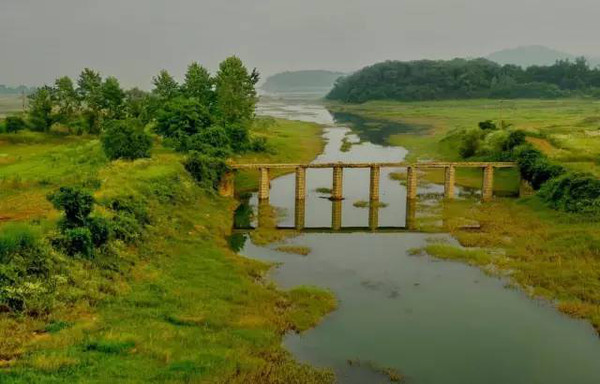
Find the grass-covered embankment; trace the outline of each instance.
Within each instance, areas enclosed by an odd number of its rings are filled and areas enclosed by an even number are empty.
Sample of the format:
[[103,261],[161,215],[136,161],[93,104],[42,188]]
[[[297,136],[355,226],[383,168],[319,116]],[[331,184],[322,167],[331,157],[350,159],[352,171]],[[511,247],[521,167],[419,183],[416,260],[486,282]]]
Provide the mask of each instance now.
[[[231,212],[235,202],[208,193],[196,185],[181,164],[182,155],[157,147],[151,159],[108,162],[102,153],[98,140],[92,137],[60,138],[39,134],[21,133],[17,135],[3,135],[0,139],[1,168],[0,231],[20,222],[44,234],[54,228],[59,215],[46,200],[46,194],[65,184],[83,185],[94,189],[100,213],[105,210],[103,203],[125,195],[145,202],[151,220],[138,242],[130,244],[114,242],[112,256],[92,260],[74,259],[62,256],[62,278],[51,311],[35,317],[10,313],[0,314],[0,377],[2,382],[149,382],[328,382],[332,374],[297,364],[281,347],[281,335],[288,331],[301,331],[314,325],[335,306],[335,299],[328,293],[303,287],[284,293],[262,278],[269,265],[240,257],[229,250],[225,238],[231,227]],[[287,160],[290,152],[310,159],[319,153],[320,145],[302,146],[303,139],[320,142],[320,130],[316,126],[278,120],[272,126],[261,128],[261,134],[272,138],[267,159],[256,157],[239,161]]]
[[[559,309],[573,316],[587,319],[600,331],[600,224],[597,217],[555,211],[534,196],[517,200],[499,198],[488,204],[478,204],[471,200],[450,202],[444,202],[441,213],[447,228],[466,249],[444,244],[431,244],[425,249],[429,254],[439,257],[464,261],[483,267],[490,272],[506,274],[529,292],[556,301]],[[449,132],[477,126],[478,122],[488,120],[504,120],[528,132],[530,141],[557,163],[574,170],[587,170],[599,175],[600,143],[599,127],[600,103],[589,100],[569,100],[551,101],[531,100],[511,101],[475,100],[470,101],[417,102],[413,103],[385,102],[371,102],[359,105],[332,104],[330,108],[376,119],[427,124],[432,129],[419,135],[396,135],[389,139],[390,144],[406,147],[410,151],[409,159],[415,161],[427,159],[461,161],[457,143]],[[458,184],[475,187],[481,186],[481,172],[457,173]],[[501,174],[495,180],[496,188],[514,189],[518,175]],[[429,181],[443,182],[443,172],[427,174]],[[473,230],[472,223],[480,224],[480,229]]]

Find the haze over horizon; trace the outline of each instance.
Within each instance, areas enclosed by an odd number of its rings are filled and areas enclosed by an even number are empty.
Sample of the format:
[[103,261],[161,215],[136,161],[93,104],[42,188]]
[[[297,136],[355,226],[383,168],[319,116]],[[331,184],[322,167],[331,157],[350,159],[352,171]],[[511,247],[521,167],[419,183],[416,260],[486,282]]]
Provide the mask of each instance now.
[[4,0],[0,6],[0,84],[17,85],[36,85],[53,82],[56,77],[64,75],[75,77],[85,66],[119,78],[125,86],[150,87],[151,78],[161,69],[166,69],[180,79],[189,63],[196,60],[214,72],[222,59],[235,54],[242,58],[248,67],[257,67],[264,78],[279,71],[309,69],[352,71],[382,60],[445,59],[457,57],[481,57],[502,49],[528,45],[543,45],[577,55],[600,56],[600,42],[596,37],[600,31],[596,18],[600,11],[600,3],[593,0],[573,0],[567,3],[557,0],[506,0],[502,2],[487,0],[472,1],[466,0],[306,0],[302,1],[282,0],[204,0],[200,2],[189,0],[157,1],[137,0],[53,0]]

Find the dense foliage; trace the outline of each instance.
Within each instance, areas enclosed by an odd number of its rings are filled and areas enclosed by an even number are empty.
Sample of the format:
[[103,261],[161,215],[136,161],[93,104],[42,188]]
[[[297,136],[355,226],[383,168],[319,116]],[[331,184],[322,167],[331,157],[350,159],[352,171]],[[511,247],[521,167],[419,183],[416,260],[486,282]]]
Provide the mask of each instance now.
[[340,78],[328,95],[327,99],[356,103],[372,100],[382,100],[386,99],[407,101],[448,99],[493,98],[555,98],[578,95],[600,96],[600,68],[590,68],[585,59],[581,58],[574,61],[564,60],[549,66],[532,66],[525,69],[515,65],[500,65],[485,59],[438,61],[425,60],[408,62],[388,61],[367,67],[349,76]]
[[112,160],[121,159],[131,160],[150,157],[150,150],[152,146],[152,138],[149,134],[145,132],[143,126],[136,120],[130,119],[128,120],[117,120],[111,121],[105,129],[102,138],[102,144],[104,151],[108,158]]
[[595,215],[600,214],[600,181],[594,175],[580,172],[570,172],[564,167],[554,163],[544,154],[526,141],[526,132],[514,128],[502,120],[499,125],[490,120],[479,123],[479,127],[455,132],[451,135],[459,137],[459,154],[466,159],[477,158],[481,160],[498,161],[516,161],[519,167],[522,178],[531,184],[534,190],[539,190],[538,196],[549,206],[555,209],[564,211]]

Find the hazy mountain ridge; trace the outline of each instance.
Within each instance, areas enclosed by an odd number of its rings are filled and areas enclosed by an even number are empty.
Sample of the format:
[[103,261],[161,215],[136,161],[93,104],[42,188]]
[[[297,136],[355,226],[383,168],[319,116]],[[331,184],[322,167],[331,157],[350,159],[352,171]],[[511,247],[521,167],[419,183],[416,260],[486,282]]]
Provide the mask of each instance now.
[[[535,65],[540,66],[545,66],[554,64],[558,60],[574,60],[582,55],[576,55],[539,45],[532,45],[530,46],[524,46],[497,51],[487,56],[486,58],[501,65],[512,64],[526,67]],[[595,57],[585,56],[589,63],[592,67],[600,65],[600,57]]]
[[267,78],[261,89],[268,92],[283,92],[306,91],[311,91],[322,90],[324,94],[331,89],[338,78],[346,75],[345,73],[325,70],[303,70],[299,71],[289,71],[278,73]]

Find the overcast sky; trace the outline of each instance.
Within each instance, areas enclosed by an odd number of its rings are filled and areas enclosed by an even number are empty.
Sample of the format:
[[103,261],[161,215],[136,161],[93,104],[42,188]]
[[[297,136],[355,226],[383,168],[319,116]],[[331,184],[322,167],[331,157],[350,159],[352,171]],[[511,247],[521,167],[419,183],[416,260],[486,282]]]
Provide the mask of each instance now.
[[451,58],[461,56],[484,56],[496,50],[524,45],[539,44],[576,54],[600,56],[600,0],[167,0],[0,0],[0,83],[38,85],[62,75],[76,76],[83,67],[92,67],[107,75],[115,75],[127,86],[137,85],[148,89],[152,75],[164,68],[179,77],[191,61],[198,61],[213,71],[224,57],[235,54],[241,57],[249,67],[257,67],[264,77],[279,71],[303,69],[327,69],[349,71],[386,59]]

